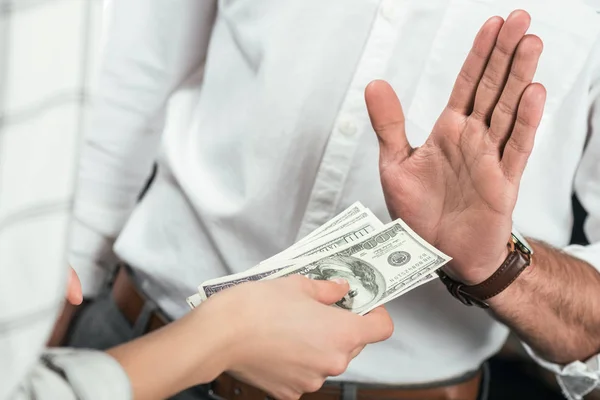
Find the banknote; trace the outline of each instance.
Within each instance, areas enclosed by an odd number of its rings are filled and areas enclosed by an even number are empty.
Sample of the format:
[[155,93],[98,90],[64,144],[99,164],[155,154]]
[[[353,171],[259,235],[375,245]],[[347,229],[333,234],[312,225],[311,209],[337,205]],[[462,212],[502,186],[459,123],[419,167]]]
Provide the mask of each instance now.
[[371,309],[373,309],[379,306],[390,302],[399,297],[413,290],[434,280],[439,279],[439,275],[436,273],[428,273],[420,279],[409,284],[405,285],[404,289],[400,289],[391,297],[383,299],[378,303],[374,305]]
[[272,261],[289,260],[298,258],[311,256],[320,253],[326,253],[347,245],[353,243],[360,241],[362,238],[383,227],[383,223],[378,219],[369,211],[364,211],[348,222],[340,224],[331,231],[300,246],[296,246],[280,253],[263,262],[258,265],[265,266]]
[[[432,281],[439,278],[438,274],[433,273],[429,273],[415,283],[411,285],[406,285],[405,290],[399,290],[392,298],[383,299],[371,308],[375,308],[379,306],[389,302],[402,295],[416,288]],[[193,309],[198,306],[204,301],[206,300],[206,296],[203,296],[199,293],[189,296],[186,300],[189,306]]]
[[365,218],[358,219],[351,225],[347,226],[306,244],[300,247],[285,251],[267,261],[245,271],[240,273],[207,281],[200,285],[199,292],[203,300],[225,289],[245,282],[261,280],[282,270],[298,263],[297,259],[308,258],[314,259],[317,256],[321,257],[328,253],[349,245],[360,241],[371,233],[384,226],[374,215],[365,213]]
[[[306,246],[309,242],[324,238],[316,244],[335,246],[335,241],[339,242],[344,235],[348,241],[352,235],[359,236],[364,232],[368,232],[383,225],[370,210],[366,209],[359,201],[355,203],[312,232],[303,239],[287,249],[242,272],[207,281],[198,287],[198,293],[191,296],[186,299],[191,308],[195,307],[212,295],[224,289],[246,282],[260,280],[271,274],[275,273],[286,267],[291,267],[292,263],[281,264],[281,260],[289,260],[302,257],[302,253],[309,253],[312,248]],[[329,236],[336,231],[342,231],[337,235]],[[353,229],[354,224],[360,224]],[[299,247],[304,250],[296,251]]]
[[193,309],[200,305],[201,304],[203,300],[201,295],[198,293],[188,297],[186,300],[187,304]]
[[346,279],[350,285],[350,292],[335,305],[361,315],[405,292],[410,288],[423,283],[432,277],[433,272],[452,259],[438,250],[420,237],[401,220],[396,220],[364,238],[359,242],[345,246],[323,257],[307,263],[303,262],[270,275],[265,279],[274,279],[299,273],[312,279],[327,280],[338,278]]
[[361,203],[357,201],[334,217],[297,242],[295,244],[293,247],[302,245],[319,237],[335,229],[338,225],[342,224],[350,219],[354,216],[358,215],[363,211],[367,210]]
[[[285,250],[265,260],[261,261],[259,265],[268,263],[276,259],[282,259],[287,257],[282,254],[291,252],[300,247],[307,246],[310,242],[331,234],[336,231],[347,227],[354,224],[363,219],[369,219],[372,225],[382,226],[383,225],[371,211],[367,209],[359,202],[355,202],[349,207],[315,230]],[[250,268],[253,269],[259,267],[257,266]]]
[[201,303],[213,295],[221,291],[240,284],[248,282],[258,281],[263,279],[286,268],[293,266],[294,264],[289,262],[277,265],[271,265],[269,269],[260,268],[260,265],[252,268],[251,270],[247,270],[240,273],[228,275],[223,277],[213,279],[203,282],[198,288],[198,293],[188,297],[186,301],[193,309]]
[[321,279],[345,278],[350,284],[351,290],[336,306],[347,309],[358,314],[363,314],[437,278],[436,270],[448,262],[450,258],[433,247],[420,237],[401,220],[397,220],[385,225],[368,209],[357,202],[289,248],[243,272],[207,281],[200,285],[197,293],[186,299],[191,308],[196,307],[209,297],[223,290],[245,282],[273,279],[294,274],[301,274],[313,279]]
[[210,280],[205,282],[198,287],[202,301],[223,290],[243,283],[262,280],[268,277],[268,276],[295,265],[294,261],[287,260],[283,262],[274,262],[264,267],[259,265],[249,270],[244,271],[240,273],[230,275]]
[[368,208],[356,214],[352,215],[339,222],[338,224],[331,226],[328,230],[321,232],[314,236],[295,245],[293,248],[309,246],[314,241],[334,234],[339,231],[355,225],[368,223],[375,228],[380,228],[384,225]]

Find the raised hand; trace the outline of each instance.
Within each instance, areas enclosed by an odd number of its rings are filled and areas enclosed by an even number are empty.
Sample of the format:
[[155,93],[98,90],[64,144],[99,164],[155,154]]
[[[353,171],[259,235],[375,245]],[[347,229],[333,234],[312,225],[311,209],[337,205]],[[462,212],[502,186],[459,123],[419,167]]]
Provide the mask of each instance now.
[[490,18],[480,30],[458,77],[448,103],[423,146],[413,149],[407,141],[402,107],[392,88],[384,81],[374,81],[367,87],[365,95],[371,121],[380,143],[380,176],[390,215],[404,219],[418,234],[455,259],[446,271],[466,284],[477,284],[488,278],[504,261],[512,226],[512,214],[517,198],[520,180],[533,146],[535,134],[543,113],[546,93],[543,86],[532,81],[542,49],[542,42],[538,37],[526,34],[530,24],[530,16],[524,11],[515,11],[505,21],[499,17]]

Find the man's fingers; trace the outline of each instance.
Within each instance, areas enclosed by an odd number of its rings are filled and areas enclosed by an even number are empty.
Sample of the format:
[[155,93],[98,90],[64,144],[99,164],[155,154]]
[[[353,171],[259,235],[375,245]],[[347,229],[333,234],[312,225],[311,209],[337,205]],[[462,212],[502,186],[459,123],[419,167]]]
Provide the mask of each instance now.
[[543,43],[537,36],[531,35],[526,35],[519,44],[515,55],[506,85],[498,102],[493,112],[490,126],[489,135],[492,142],[497,146],[499,151],[503,148],[514,126],[520,101],[524,91],[531,83],[535,74],[540,56],[543,49]]
[[411,149],[406,137],[405,126],[405,119],[401,104],[392,87],[385,81],[378,80],[370,83],[365,90],[365,98],[367,107],[371,122],[379,140],[380,146],[380,162],[384,163],[388,163],[392,161],[401,161],[410,155]]
[[301,278],[307,281],[303,282],[310,296],[321,303],[328,305],[334,304],[344,297],[348,292],[350,288],[348,282],[342,279],[336,281],[322,280],[314,280],[306,278]]
[[379,342],[387,339],[392,335],[394,328],[393,322],[387,310],[381,305],[359,319],[359,328],[361,332],[363,343],[369,344]]
[[519,105],[516,120],[513,131],[504,148],[503,155],[501,160],[502,166],[508,179],[512,180],[516,180],[520,179],[533,148],[535,135],[543,114],[546,97],[546,90],[540,83],[535,83],[528,86],[524,92]]
[[495,45],[477,89],[473,108],[472,117],[483,122],[487,125],[490,121],[493,110],[503,90],[510,68],[514,54],[519,43],[527,31],[530,25],[531,19],[528,13],[522,10],[518,10],[511,13],[502,27],[500,31]]
[[495,16],[489,19],[482,27],[476,36],[471,49],[464,63],[456,81],[448,103],[448,107],[456,112],[466,116],[470,114],[472,110],[478,84],[484,72],[489,58],[494,48],[500,30],[504,23],[503,18]]

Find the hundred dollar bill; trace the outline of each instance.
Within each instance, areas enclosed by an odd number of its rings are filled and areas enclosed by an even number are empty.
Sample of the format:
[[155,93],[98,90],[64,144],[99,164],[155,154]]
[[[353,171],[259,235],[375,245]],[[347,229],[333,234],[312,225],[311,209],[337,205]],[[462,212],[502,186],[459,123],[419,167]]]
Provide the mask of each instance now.
[[321,226],[294,244],[290,249],[299,246],[303,245],[328,233],[336,229],[339,225],[343,224],[353,217],[358,215],[368,209],[359,202],[357,201],[343,211]]
[[350,285],[350,292],[335,305],[362,315],[418,284],[429,275],[452,259],[438,250],[420,237],[401,220],[396,220],[358,242],[344,247],[322,258],[306,263],[299,263],[269,276],[265,279],[274,279],[295,274],[301,274],[313,279],[326,280],[337,278],[346,279]]
[[313,259],[343,247],[347,247],[350,244],[358,242],[383,225],[374,215],[365,213],[365,218],[359,219],[352,225],[306,244],[307,245],[294,249],[285,251],[273,257],[267,262],[262,263],[258,265],[240,273],[210,280],[203,283],[198,288],[200,296],[204,300],[222,290],[245,282],[261,280],[282,270],[298,263],[298,259],[310,257]]
[[[439,278],[437,274],[433,273],[429,273],[415,283],[411,285],[406,285],[406,290],[399,290],[393,297],[381,300],[381,301],[373,306],[372,309],[389,302],[402,295],[412,290],[429,282]],[[204,301],[206,300],[206,296],[201,296],[200,292],[195,294],[185,299],[189,306],[193,309],[200,305]]]
[[243,283],[261,280],[273,274],[295,265],[294,261],[285,260],[282,262],[273,262],[267,267],[257,266],[243,272],[209,280],[201,284],[198,288],[198,292],[202,301],[223,290]]
[[262,261],[258,264],[245,271],[249,272],[261,268],[261,265],[270,263],[274,261],[292,257],[286,255],[292,253],[298,248],[306,246],[311,242],[315,240],[329,235],[336,231],[354,224],[364,219],[369,219],[371,225],[377,228],[383,225],[371,211],[363,206],[360,202],[356,202],[349,207],[299,241],[281,252],[274,255],[269,258]]
[[[292,246],[278,254],[243,272],[207,281],[198,287],[199,292],[185,299],[192,308],[197,306],[211,295],[226,288],[245,282],[262,279],[269,274],[275,273],[284,267],[291,265],[278,266],[275,260],[291,259],[301,257],[301,253],[295,252],[294,255],[284,257],[283,253],[290,254],[297,248],[301,247],[311,241],[323,236],[327,235],[332,231],[347,227],[364,219],[368,219],[370,226],[377,228],[383,224],[367,209],[360,202],[356,202],[345,210]],[[369,229],[369,227],[361,226],[355,230]],[[207,286],[206,291],[202,286]]]
[[193,309],[200,305],[201,304],[203,300],[200,294],[198,293],[188,297],[186,300],[186,301],[191,308]]
[[404,289],[399,289],[397,293],[396,293],[391,297],[383,299],[378,303],[374,305],[371,309],[373,309],[379,306],[390,302],[408,292],[412,291],[418,287],[437,279],[440,277],[435,273],[428,273],[421,278],[417,281],[411,284],[407,284]]
[[358,241],[376,230],[382,228],[384,224],[374,215],[369,210],[365,210],[352,219],[346,222],[341,224],[332,231],[321,237],[308,242],[303,245],[290,248],[262,262],[258,265],[264,266],[271,262],[283,260],[287,259],[290,260],[302,257],[307,257],[319,253],[325,253]]

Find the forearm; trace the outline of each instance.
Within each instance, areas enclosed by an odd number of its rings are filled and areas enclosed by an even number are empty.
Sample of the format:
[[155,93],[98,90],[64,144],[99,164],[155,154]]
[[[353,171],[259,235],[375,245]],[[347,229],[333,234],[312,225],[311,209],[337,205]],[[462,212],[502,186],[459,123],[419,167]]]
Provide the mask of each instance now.
[[516,281],[500,294],[490,300],[491,309],[497,318],[512,328],[530,347],[547,360],[561,364],[566,364],[576,360],[584,360],[600,352],[600,294],[597,289],[600,285],[600,273],[589,264],[566,254],[543,243],[531,241],[535,253],[533,264],[522,273]]
[[[218,324],[194,322],[193,318],[205,318],[200,315],[203,311],[198,310],[160,330],[136,340],[109,350],[107,352],[119,362],[130,379],[134,399],[150,400],[155,399],[163,399],[194,385],[210,382],[226,369],[228,360],[228,348],[231,336],[227,333],[227,328],[219,327]],[[197,328],[202,325],[202,329]]]

